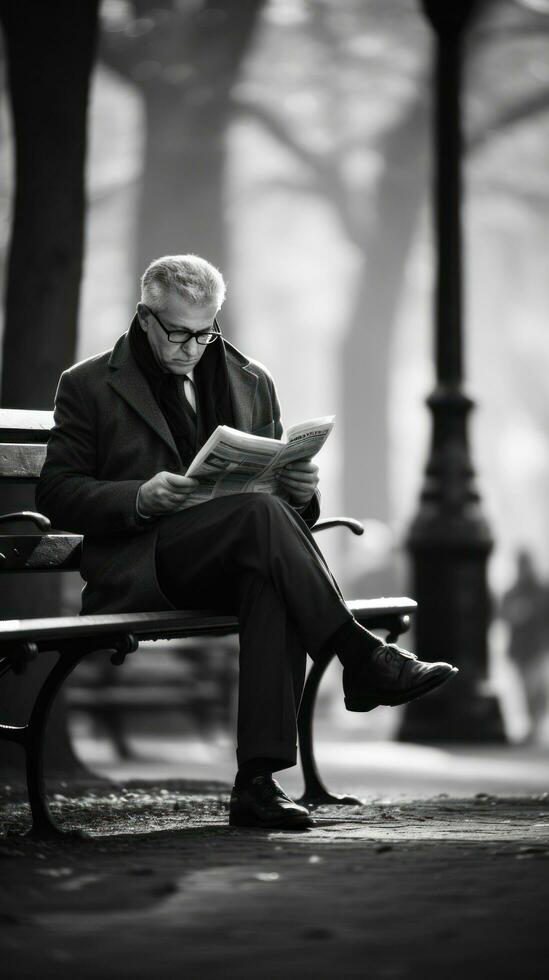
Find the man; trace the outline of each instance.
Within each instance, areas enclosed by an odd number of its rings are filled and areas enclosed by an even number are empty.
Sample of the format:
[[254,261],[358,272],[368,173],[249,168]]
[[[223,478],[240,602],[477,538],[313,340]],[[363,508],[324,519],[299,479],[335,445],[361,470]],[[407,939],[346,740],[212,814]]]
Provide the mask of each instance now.
[[243,826],[306,827],[312,824],[308,811],[287,796],[271,773],[296,764],[296,719],[304,681],[307,651],[313,660],[329,642],[343,664],[343,685],[347,709],[366,712],[379,704],[401,704],[435,688],[456,671],[447,663],[426,664],[393,644],[386,645],[355,621],[310,531],[319,516],[318,468],[310,459],[289,463],[280,477],[280,495],[242,493],[220,497],[183,510],[185,500],[197,481],[184,475],[195,453],[219,423],[259,435],[281,438],[280,408],[272,376],[262,364],[250,359],[221,336],[216,316],[226,296],[222,273],[199,256],[165,256],[151,263],[141,279],[141,299],[128,333],[119,338],[113,349],[73,366],[61,376],[55,402],[55,422],[37,491],[37,507],[59,528],[83,534],[83,613],[149,611],[170,608],[221,608],[239,615],[240,665],[237,734],[237,773],[230,803],[230,824]]

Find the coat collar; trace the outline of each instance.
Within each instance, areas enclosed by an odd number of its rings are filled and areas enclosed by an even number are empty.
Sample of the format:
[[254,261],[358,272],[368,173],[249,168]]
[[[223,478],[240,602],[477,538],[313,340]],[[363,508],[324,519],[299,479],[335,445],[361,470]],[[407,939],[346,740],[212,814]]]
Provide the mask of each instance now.
[[[165,418],[145,378],[131,354],[127,332],[119,338],[114,347],[108,362],[109,370],[108,384],[125,400],[168,446],[179,457],[175,442]],[[259,378],[247,357],[224,338],[217,342],[224,343],[227,359],[227,367],[232,396],[235,427],[247,432],[251,431],[254,400]]]

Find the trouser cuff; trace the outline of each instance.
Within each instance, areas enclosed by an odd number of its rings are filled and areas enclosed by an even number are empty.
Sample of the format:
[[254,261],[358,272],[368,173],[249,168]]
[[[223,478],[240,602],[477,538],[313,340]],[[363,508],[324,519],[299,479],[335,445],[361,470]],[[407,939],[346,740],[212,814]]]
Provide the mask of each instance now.
[[274,772],[295,766],[297,762],[297,744],[291,744],[286,742],[274,741],[264,741],[258,740],[252,745],[238,745],[236,755],[238,767],[254,758],[267,758],[272,759]]

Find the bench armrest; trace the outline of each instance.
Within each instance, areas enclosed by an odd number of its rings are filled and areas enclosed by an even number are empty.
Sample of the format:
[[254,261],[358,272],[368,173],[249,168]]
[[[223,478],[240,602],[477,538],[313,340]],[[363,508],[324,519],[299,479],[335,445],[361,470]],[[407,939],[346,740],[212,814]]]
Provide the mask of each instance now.
[[48,518],[41,514],[36,512],[26,511],[20,511],[22,512],[17,512],[0,515],[0,523],[15,521],[27,520],[35,524],[41,532],[48,532],[51,528],[51,524]]
[[[21,511],[0,515],[0,523],[15,521],[27,520],[35,524],[39,530],[45,533],[51,530],[51,524],[48,518],[43,515],[36,512],[26,511]],[[312,529],[313,533],[320,530],[324,530],[331,527],[342,526],[349,528],[355,535],[362,535],[364,532],[364,526],[356,519],[345,517],[339,517],[335,518],[318,520]]]
[[355,519],[347,517],[338,517],[334,518],[318,520],[311,530],[313,533],[319,530],[324,530],[331,527],[342,526],[349,528],[355,535],[362,535],[364,532],[364,527],[362,523]]

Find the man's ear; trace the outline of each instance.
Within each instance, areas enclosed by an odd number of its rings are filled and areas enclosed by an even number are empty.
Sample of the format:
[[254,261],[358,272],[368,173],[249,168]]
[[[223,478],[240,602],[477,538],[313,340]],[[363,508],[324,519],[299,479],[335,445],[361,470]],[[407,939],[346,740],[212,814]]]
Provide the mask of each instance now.
[[148,313],[143,303],[139,302],[137,304],[136,310],[141,328],[143,329],[145,333],[147,332],[148,322]]

